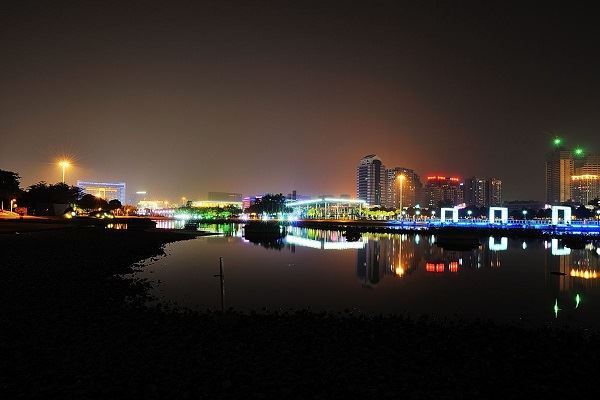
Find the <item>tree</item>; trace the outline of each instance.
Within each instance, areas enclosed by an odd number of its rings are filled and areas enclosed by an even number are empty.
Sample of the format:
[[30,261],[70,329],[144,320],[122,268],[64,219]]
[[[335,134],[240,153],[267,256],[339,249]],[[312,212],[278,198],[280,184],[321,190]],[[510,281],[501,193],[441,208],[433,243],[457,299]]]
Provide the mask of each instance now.
[[263,214],[261,213],[272,214],[289,212],[289,209],[285,205],[285,197],[281,194],[267,194],[260,199],[259,199],[252,205],[251,205],[248,210],[250,213]]
[[10,171],[0,170],[0,200],[5,202],[5,204],[10,202],[11,199],[20,197],[22,193],[20,186],[20,177],[17,173]]
[[105,210],[109,210],[109,203],[103,199],[90,194],[86,194],[78,200],[76,204],[81,208],[87,210],[101,209]]
[[82,196],[82,189],[74,186],[70,186],[64,183],[48,184],[43,181],[30,186],[24,194],[23,197],[23,203],[31,209],[33,214],[53,214],[52,205],[55,204],[73,204]]
[[117,199],[113,199],[108,202],[108,209],[111,210],[115,210],[123,208],[121,202]]
[[573,215],[578,219],[590,219],[595,215],[592,211],[588,209],[584,206],[580,206],[573,211]]

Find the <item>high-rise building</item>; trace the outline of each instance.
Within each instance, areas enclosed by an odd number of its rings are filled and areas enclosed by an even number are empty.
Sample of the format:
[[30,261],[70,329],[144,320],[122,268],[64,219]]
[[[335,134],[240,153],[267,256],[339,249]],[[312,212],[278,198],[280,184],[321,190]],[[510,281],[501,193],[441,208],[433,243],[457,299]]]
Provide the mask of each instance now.
[[390,208],[411,207],[419,203],[419,197],[422,186],[419,175],[414,170],[402,167],[396,167],[385,170],[385,183],[383,193],[383,206]]
[[464,185],[464,201],[466,205],[480,207],[498,206],[502,204],[502,181],[496,178],[484,178],[472,177],[465,180]]
[[571,152],[561,147],[560,146],[546,156],[546,201],[550,204],[559,204],[568,201],[571,197],[571,177],[574,173],[575,164]]
[[502,180],[495,178],[491,178],[487,180],[486,188],[487,202],[486,206],[499,206],[503,204],[502,189]]
[[429,176],[423,190],[423,198],[426,207],[437,207],[443,203],[450,203],[453,205],[458,205],[463,203],[463,184],[458,177],[433,176]]
[[119,200],[122,204],[126,204],[126,182],[101,182],[81,181],[77,180],[77,186],[82,189],[85,194],[90,194],[108,201],[115,199]]
[[569,201],[573,201],[586,204],[585,198],[590,200],[600,195],[598,191],[597,178],[600,174],[600,154],[586,154],[582,148],[575,148],[572,152],[565,149],[562,145],[562,139],[556,137],[554,140],[555,149],[546,156],[546,199],[549,204],[558,204]]
[[487,195],[486,184],[488,180],[476,177],[466,178],[464,184],[464,202],[469,206],[483,207],[487,205]]
[[357,198],[364,200],[370,205],[382,205],[383,193],[385,186],[385,168],[380,158],[373,154],[365,156],[361,159],[357,168],[356,183],[356,190]]
[[600,175],[588,174],[583,175],[573,175],[571,178],[571,192],[572,194],[571,199],[575,202],[585,205],[596,198],[600,198]]

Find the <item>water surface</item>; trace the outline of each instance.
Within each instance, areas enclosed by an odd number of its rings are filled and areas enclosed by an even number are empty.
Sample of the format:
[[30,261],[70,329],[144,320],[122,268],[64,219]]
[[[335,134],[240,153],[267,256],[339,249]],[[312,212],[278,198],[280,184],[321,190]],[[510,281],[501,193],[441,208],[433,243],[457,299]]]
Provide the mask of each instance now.
[[570,249],[560,240],[528,240],[501,238],[482,238],[479,246],[469,250],[455,250],[438,246],[435,236],[396,234],[365,234],[357,241],[347,241],[341,232],[288,227],[285,237],[270,240],[254,239],[254,243],[245,238],[243,227],[235,224],[202,225],[200,228],[223,233],[219,236],[202,237],[166,245],[166,256],[154,261],[149,260],[140,275],[156,282],[154,294],[163,300],[174,301],[185,306],[198,309],[218,309],[220,305],[220,281],[212,275],[219,273],[219,256],[225,259],[225,305],[241,310],[280,309],[305,309],[335,311],[350,310],[372,314],[401,313],[490,318],[499,322],[547,323],[586,326],[600,326],[600,309],[597,304],[600,293],[597,276],[600,272],[599,249],[592,242],[579,249]]

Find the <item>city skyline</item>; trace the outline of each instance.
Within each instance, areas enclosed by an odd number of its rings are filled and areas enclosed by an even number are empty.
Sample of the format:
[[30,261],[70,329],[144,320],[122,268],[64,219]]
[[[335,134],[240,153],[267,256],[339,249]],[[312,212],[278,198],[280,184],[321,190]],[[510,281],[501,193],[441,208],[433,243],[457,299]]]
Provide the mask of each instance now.
[[545,192],[543,163],[547,147],[556,134],[571,139],[570,145],[597,151],[599,84],[596,74],[594,22],[587,10],[567,7],[482,6],[477,4],[399,5],[390,3],[346,5],[342,10],[334,3],[208,5],[182,4],[141,8],[122,4],[65,4],[8,5],[4,8],[2,44],[5,51],[1,82],[4,89],[0,95],[0,168],[20,172],[25,186],[41,180],[60,182],[62,172],[53,165],[62,153],[75,157],[65,179],[73,185],[77,180],[126,181],[132,191],[146,190],[160,197],[198,196],[209,191],[253,193],[297,191],[301,193],[354,193],[354,161],[371,152],[395,165],[410,166],[422,176],[495,176],[503,181],[506,199],[543,199]]

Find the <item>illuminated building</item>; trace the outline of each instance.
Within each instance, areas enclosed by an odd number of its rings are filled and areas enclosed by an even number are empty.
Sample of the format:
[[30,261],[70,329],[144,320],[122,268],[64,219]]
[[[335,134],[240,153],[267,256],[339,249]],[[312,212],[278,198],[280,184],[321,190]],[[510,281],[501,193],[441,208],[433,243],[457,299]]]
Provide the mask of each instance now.
[[285,206],[292,209],[294,214],[301,218],[312,219],[357,219],[360,215],[363,208],[367,206],[366,201],[361,199],[349,199],[343,198],[323,197],[323,198],[308,200],[302,200],[287,202]]
[[482,178],[472,177],[465,180],[463,188],[464,188],[464,202],[469,206],[486,207],[502,205],[502,181],[495,178]]
[[453,205],[458,205],[463,203],[463,183],[461,183],[460,179],[456,177],[434,176],[429,176],[425,186],[423,189],[423,197],[427,207],[437,207],[442,203],[450,203]]
[[169,202],[161,200],[141,200],[137,202],[138,215],[152,215],[156,214],[156,215],[160,214],[159,210],[164,210],[169,209]]
[[573,201],[584,205],[588,204],[592,200],[600,196],[600,175],[585,174],[587,175],[573,175],[571,178],[571,197]]
[[237,201],[229,201],[204,200],[200,201],[191,201],[191,207],[200,208],[223,208],[233,206],[237,208],[242,209],[243,204],[243,200]]
[[375,155],[367,155],[361,159],[357,168],[356,185],[356,194],[358,199],[361,199],[366,201],[368,205],[382,205],[382,195],[385,185],[385,168],[380,158]]
[[556,148],[546,156],[546,199],[549,204],[557,204],[572,200],[586,204],[581,199],[586,198],[592,193],[598,193],[597,189],[596,180],[592,176],[600,176],[600,154],[586,154],[583,148],[579,147],[571,151],[566,150],[562,145],[562,140],[558,137],[554,142]]
[[108,201],[115,199],[119,200],[122,205],[126,203],[126,182],[99,182],[81,181],[77,181],[77,187],[81,188],[85,194],[90,194]]
[[220,201],[229,202],[241,202],[243,201],[242,196],[243,195],[238,193],[216,192],[208,192],[208,200],[211,201],[217,201],[222,202]]
[[[390,168],[385,170],[385,186],[383,192],[383,196],[382,205],[389,208],[399,208],[401,203],[403,207],[408,207],[415,206],[418,202],[420,191],[422,187],[421,181],[419,176],[414,170],[401,167]],[[400,185],[402,185],[402,189],[400,192]],[[403,178],[399,179],[402,174]]]
[[502,180],[495,178],[491,178],[487,180],[486,189],[487,199],[488,203],[487,206],[497,206],[502,205]]
[[574,160],[570,151],[561,148],[557,148],[552,152],[547,155],[546,162],[546,201],[550,204],[559,204],[568,201],[571,196],[571,177],[574,173]]
[[242,198],[242,210],[244,211],[248,209],[249,207],[253,205],[263,197],[261,196],[247,196]]

